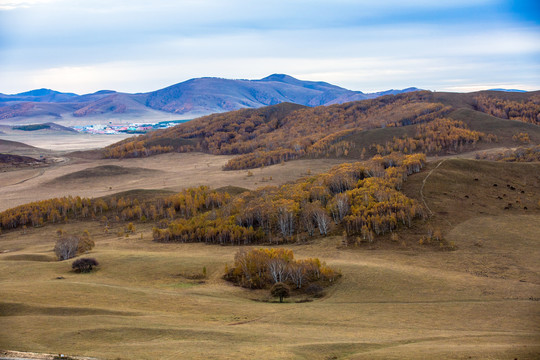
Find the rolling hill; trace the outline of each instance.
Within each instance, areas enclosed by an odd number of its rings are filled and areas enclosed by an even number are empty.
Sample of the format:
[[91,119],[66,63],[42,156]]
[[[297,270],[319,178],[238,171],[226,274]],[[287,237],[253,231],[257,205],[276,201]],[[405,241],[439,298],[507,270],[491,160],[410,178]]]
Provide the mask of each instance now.
[[539,93],[517,93],[483,92],[465,94],[419,91],[402,94],[382,96],[374,99],[327,106],[309,107],[286,103],[255,109],[246,109],[203,117],[171,128],[124,140],[105,149],[104,156],[109,158],[142,157],[165,152],[201,151],[218,155],[239,155],[227,164],[227,169],[253,168],[305,157],[336,157],[357,158],[367,155],[389,153],[394,148],[406,152],[425,152],[429,155],[437,155],[504,146],[521,146],[521,142],[513,138],[521,133],[528,134],[531,143],[540,143],[540,130],[537,119],[540,112],[540,102]]
[[303,81],[284,74],[274,74],[259,80],[235,80],[205,77],[193,79],[151,92],[133,94],[104,90],[92,94],[80,95],[69,93],[63,93],[47,89],[39,89],[13,95],[0,94],[0,121],[5,124],[54,121],[73,124],[91,121],[95,123],[113,121],[123,122],[144,121],[153,122],[171,118],[173,113],[176,118],[188,119],[213,113],[218,113],[245,108],[255,108],[287,102],[310,106],[337,104],[356,100],[369,99],[388,94],[393,94],[418,90],[414,88],[366,94],[359,91],[353,91],[323,82]]

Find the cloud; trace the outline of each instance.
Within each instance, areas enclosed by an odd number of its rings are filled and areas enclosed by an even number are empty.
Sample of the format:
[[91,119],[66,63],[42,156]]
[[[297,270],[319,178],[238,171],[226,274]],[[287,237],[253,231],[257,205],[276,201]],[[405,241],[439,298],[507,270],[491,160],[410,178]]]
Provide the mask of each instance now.
[[[51,1],[0,1],[0,6],[15,6],[13,10],[0,12],[0,92],[24,91],[31,87],[51,87],[66,91],[85,92],[106,88],[124,91],[147,91],[198,76],[216,76],[236,78],[259,78],[275,72],[287,73],[312,80],[324,80],[358,90],[374,91],[392,87],[418,86],[436,89],[446,86],[488,83],[494,80],[539,88],[540,27],[533,22],[516,20],[506,9],[508,2],[500,0],[479,0],[429,1],[425,0],[370,2],[347,0],[326,1],[312,0],[281,1],[273,0],[262,2],[232,0],[148,1],[135,0]],[[462,84],[451,83],[451,79],[462,79]]]
[[58,2],[60,0],[23,0],[19,1],[15,0],[7,0],[9,1],[0,0],[0,11],[5,10],[12,10],[20,8],[29,8],[33,7],[37,5],[49,4],[54,2]]

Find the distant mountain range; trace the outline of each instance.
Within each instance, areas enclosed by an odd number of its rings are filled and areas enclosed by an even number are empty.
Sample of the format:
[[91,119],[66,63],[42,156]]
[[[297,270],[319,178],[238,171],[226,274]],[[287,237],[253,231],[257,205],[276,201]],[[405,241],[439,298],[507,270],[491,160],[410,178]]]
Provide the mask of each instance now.
[[526,90],[514,89],[513,89],[495,88],[493,89],[489,89],[489,91],[493,91],[510,92],[518,92],[523,93],[527,92]]
[[329,105],[374,98],[380,96],[415,91],[420,89],[411,88],[373,93],[366,93],[346,89],[324,82],[303,81],[284,74],[274,74],[259,80],[235,80],[205,77],[193,79],[151,92],[132,94],[106,90],[84,95],[59,92],[47,89],[39,89],[12,95],[0,94],[0,123],[11,124],[51,121],[66,124],[96,123],[110,121],[122,122],[149,121],[162,121],[166,119],[184,119],[245,108],[254,108],[288,102],[309,106]]

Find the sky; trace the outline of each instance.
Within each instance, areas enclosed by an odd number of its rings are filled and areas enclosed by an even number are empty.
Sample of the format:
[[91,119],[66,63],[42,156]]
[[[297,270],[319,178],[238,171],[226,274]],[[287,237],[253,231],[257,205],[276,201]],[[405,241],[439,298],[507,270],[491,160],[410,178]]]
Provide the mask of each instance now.
[[540,90],[540,1],[464,0],[323,0],[68,0],[0,0],[0,93],[11,94],[39,88],[82,94],[107,89],[133,93],[152,91],[193,78],[209,76],[236,79],[258,79],[274,73],[284,73],[303,80],[324,81],[353,90],[368,92],[415,87],[429,90],[466,92],[494,88]]

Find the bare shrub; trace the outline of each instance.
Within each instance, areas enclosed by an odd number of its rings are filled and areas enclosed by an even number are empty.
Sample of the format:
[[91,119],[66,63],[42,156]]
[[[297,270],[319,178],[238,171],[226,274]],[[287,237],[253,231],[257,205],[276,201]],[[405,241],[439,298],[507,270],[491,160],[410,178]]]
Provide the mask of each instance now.
[[56,245],[55,243],[54,251],[57,257],[60,261],[69,259],[75,257],[78,251],[79,245],[79,237],[72,235],[66,235],[57,240]]
[[60,261],[69,259],[74,257],[78,254],[82,254],[87,252],[91,250],[95,245],[94,241],[90,237],[89,231],[85,230],[82,235],[83,236],[72,235],[64,233],[62,235],[56,242],[54,249],[55,254]]

